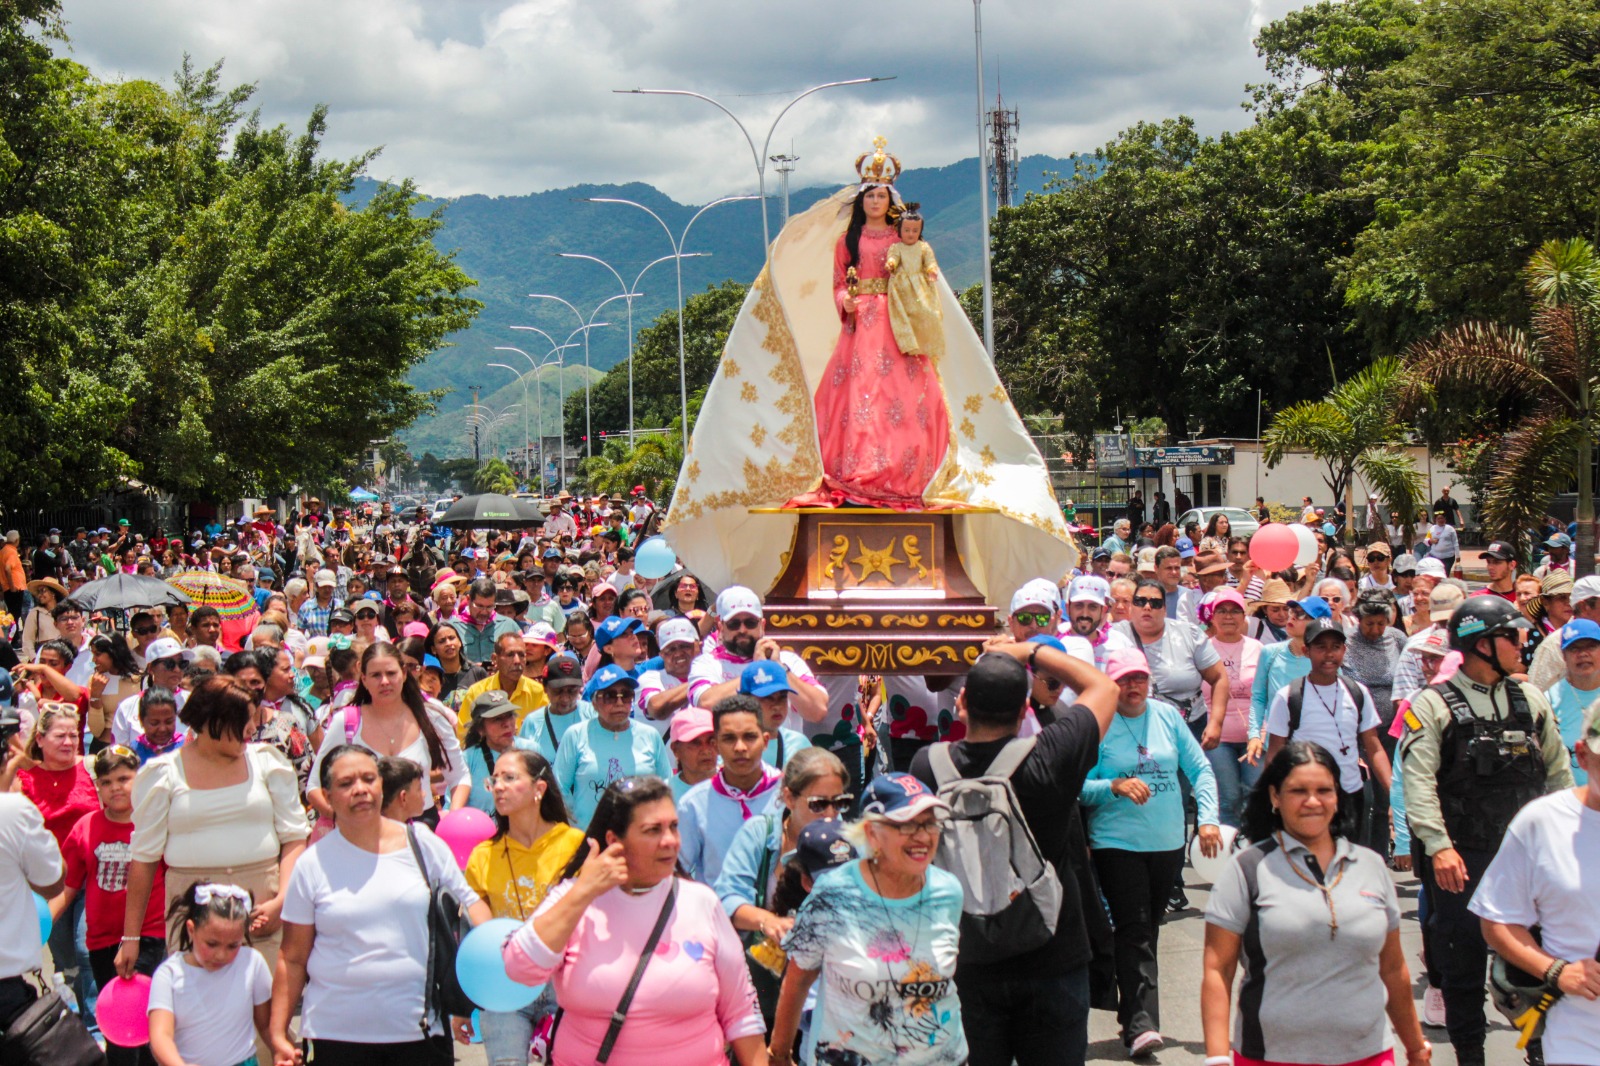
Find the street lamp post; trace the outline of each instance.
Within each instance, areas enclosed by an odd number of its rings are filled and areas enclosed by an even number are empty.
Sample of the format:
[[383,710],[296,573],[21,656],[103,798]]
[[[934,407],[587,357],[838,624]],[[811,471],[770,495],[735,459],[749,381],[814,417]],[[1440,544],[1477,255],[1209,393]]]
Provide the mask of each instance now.
[[[558,452],[560,467],[560,481],[563,486],[566,474],[565,459],[564,414],[564,362],[558,368],[558,407],[561,413],[561,435],[558,441]],[[551,335],[538,327],[514,325],[509,329],[537,333],[553,346],[552,351],[559,351],[576,345],[571,342],[572,337],[585,332],[590,326],[581,326],[568,335],[567,341],[558,345]],[[599,327],[609,323],[597,323]]]
[[985,349],[992,362],[995,355],[993,331],[992,275],[988,197],[988,156],[984,125],[985,88],[982,60],[982,43],[981,0],[973,0],[976,50],[977,108],[977,121],[981,227],[980,232],[983,274],[982,313]]
[[531,469],[528,427],[528,397],[526,376],[515,368],[505,363],[490,362],[485,365],[489,367],[506,369],[514,374],[522,385],[524,396],[523,407],[524,437],[524,479],[531,483]]
[[632,299],[644,295],[636,290],[645,273],[654,266],[670,259],[708,256],[712,253],[678,253],[658,258],[647,264],[636,277],[632,286],[628,285],[617,270],[609,263],[597,256],[573,253],[556,253],[559,257],[571,259],[592,261],[601,265],[611,272],[621,286],[627,301],[628,401],[628,427],[630,448],[635,442],[634,367],[634,336],[632,318]]
[[681,250],[695,221],[709,209],[724,203],[750,200],[760,198],[751,196],[722,197],[701,207],[689,221],[680,236],[675,238],[670,228],[658,214],[644,205],[635,201],[618,198],[587,198],[589,202],[622,204],[642,210],[651,216],[661,226],[674,250],[674,255],[667,257],[675,260],[677,287],[677,316],[679,351],[681,432],[683,452],[687,455],[689,427],[687,413],[683,284],[681,260],[687,256]]
[[598,304],[587,320],[578,308],[563,298],[552,294],[538,293],[529,293],[527,297],[557,301],[571,310],[577,317],[584,334],[584,360],[586,372],[585,389],[585,440],[586,458],[592,457],[592,431],[590,397],[592,383],[589,378],[590,365],[589,350],[589,330],[610,325],[606,322],[595,323],[593,319],[605,305],[629,295],[625,293],[605,299]]
[[[531,355],[521,349],[509,346],[496,346],[495,350],[515,352],[529,362],[531,369],[529,373],[535,376],[535,387],[539,394],[537,413],[541,446],[539,453],[540,479],[540,496],[545,496],[546,453],[544,444],[542,382],[538,375],[551,360],[552,355],[558,368],[558,425],[562,440],[560,453],[564,473],[564,407],[560,401],[561,393],[560,378],[565,369],[561,352],[568,348],[577,347],[576,342],[553,346],[542,360],[535,361]],[[549,339],[549,335],[533,327],[511,327],[537,332]]]

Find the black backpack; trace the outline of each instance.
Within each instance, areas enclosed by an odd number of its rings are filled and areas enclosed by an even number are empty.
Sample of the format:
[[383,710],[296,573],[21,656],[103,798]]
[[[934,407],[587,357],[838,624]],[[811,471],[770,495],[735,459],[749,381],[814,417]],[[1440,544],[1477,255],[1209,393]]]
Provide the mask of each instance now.
[[[1289,733],[1285,740],[1292,740],[1299,729],[1306,677],[1301,677],[1289,682],[1287,695],[1288,725]],[[1365,706],[1363,692],[1342,675],[1337,679],[1348,695],[1357,712],[1357,731],[1358,735],[1361,712]]]
[[460,943],[471,927],[461,904],[451,890],[438,883],[431,874],[413,827],[407,825],[407,837],[429,891],[427,918],[429,940],[423,1015],[420,1025],[426,1036],[430,1018],[437,1010],[441,1022],[448,1028],[448,1016],[468,1017],[480,1007],[463,991],[456,973],[456,959]]

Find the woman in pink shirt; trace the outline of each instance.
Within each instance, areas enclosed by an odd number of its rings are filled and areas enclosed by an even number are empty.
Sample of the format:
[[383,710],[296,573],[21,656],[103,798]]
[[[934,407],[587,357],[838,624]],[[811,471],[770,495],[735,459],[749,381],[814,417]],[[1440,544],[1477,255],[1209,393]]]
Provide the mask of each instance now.
[[[1229,700],[1220,744],[1207,752],[1217,783],[1220,821],[1225,825],[1238,826],[1244,797],[1261,773],[1260,762],[1252,763],[1247,756],[1252,691],[1263,644],[1246,634],[1247,619],[1245,598],[1233,588],[1222,588],[1207,594],[1197,613],[1207,630],[1210,642],[1224,665],[1229,682]],[[1209,701],[1211,685],[1204,683],[1205,697]]]
[[[740,1066],[765,1066],[764,1028],[738,937],[710,886],[677,877],[678,819],[669,785],[656,777],[623,777],[604,791],[588,830],[588,839],[531,919],[507,941],[503,954],[509,976],[529,985],[551,982],[563,1012],[547,1056],[553,1066],[582,1066],[604,1060],[611,1066],[672,1063],[676,1066],[724,1066],[729,1044]],[[666,922],[620,1028],[610,1034],[613,1046],[608,1060],[599,1055],[626,991],[663,911]]]

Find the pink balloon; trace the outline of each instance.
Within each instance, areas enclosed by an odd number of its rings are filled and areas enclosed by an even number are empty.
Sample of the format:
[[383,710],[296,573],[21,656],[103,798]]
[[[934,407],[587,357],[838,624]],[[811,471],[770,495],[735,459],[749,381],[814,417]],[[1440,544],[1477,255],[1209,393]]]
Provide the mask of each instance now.
[[1289,526],[1281,523],[1271,523],[1262,527],[1251,537],[1248,550],[1251,559],[1256,565],[1269,572],[1276,572],[1293,565],[1298,549],[1297,538]]
[[152,979],[143,974],[136,974],[131,978],[116,978],[101,988],[96,1005],[96,1015],[101,1031],[111,1043],[124,1047],[139,1047],[149,1042],[149,1027],[147,1011]]
[[465,868],[473,848],[478,844],[493,837],[496,828],[494,820],[481,810],[471,807],[464,807],[447,813],[440,819],[436,835],[449,846],[459,866]]

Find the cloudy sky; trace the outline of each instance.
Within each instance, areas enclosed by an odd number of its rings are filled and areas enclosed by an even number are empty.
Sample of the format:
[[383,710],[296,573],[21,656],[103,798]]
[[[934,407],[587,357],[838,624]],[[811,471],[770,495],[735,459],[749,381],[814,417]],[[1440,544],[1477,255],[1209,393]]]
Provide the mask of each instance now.
[[[223,58],[227,83],[255,82],[264,119],[297,127],[318,101],[331,106],[328,149],[344,156],[381,144],[375,177],[410,176],[433,195],[525,193],[585,182],[648,181],[685,203],[754,189],[754,163],[734,124],[708,104],[688,99],[613,95],[612,89],[685,88],[718,97],[760,139],[792,94],[819,82],[872,75],[897,76],[889,83],[827,90],[796,105],[779,126],[772,151],[795,146],[798,185],[843,183],[854,158],[880,132],[908,166],[943,165],[975,154],[972,3],[958,0],[458,0],[63,0],[72,54],[102,77],[150,78],[168,82],[186,51],[201,65]],[[1209,133],[1240,126],[1243,86],[1262,77],[1251,40],[1259,25],[1298,5],[1288,0],[988,0],[983,6],[988,94],[998,85],[1021,114],[1021,151],[1057,155],[1092,149],[1134,121],[1187,112]]]

